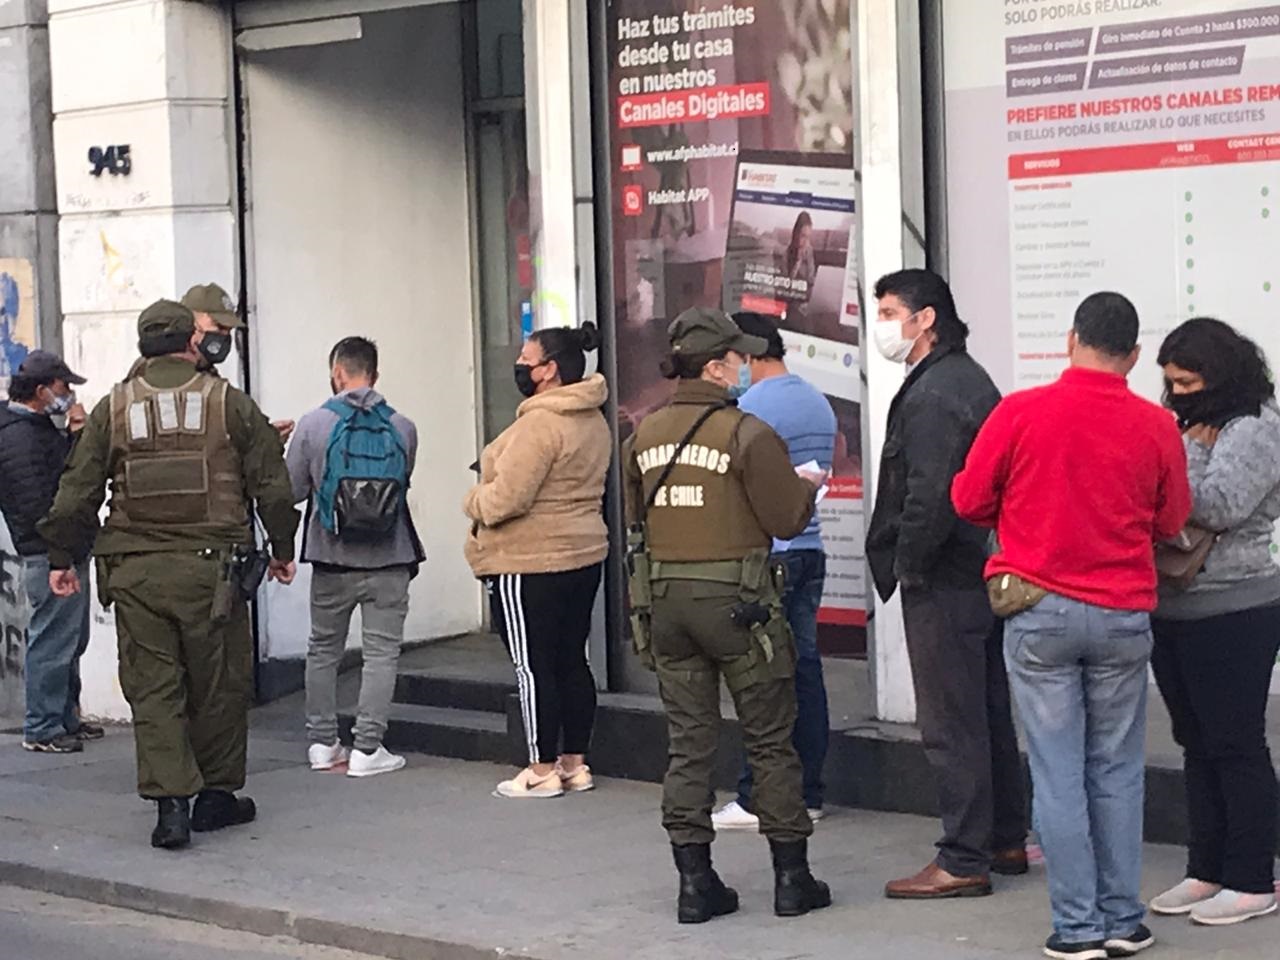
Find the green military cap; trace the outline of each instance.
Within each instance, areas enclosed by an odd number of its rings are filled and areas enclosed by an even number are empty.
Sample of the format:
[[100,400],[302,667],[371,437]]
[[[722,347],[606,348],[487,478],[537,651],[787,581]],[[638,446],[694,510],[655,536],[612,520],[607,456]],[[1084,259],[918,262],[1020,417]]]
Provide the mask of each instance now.
[[171,332],[193,332],[195,328],[195,319],[191,310],[179,303],[162,299],[155,302],[142,311],[138,320],[138,336]]
[[745,355],[762,356],[769,350],[765,339],[745,334],[729,315],[719,310],[703,307],[695,307],[682,312],[668,327],[668,335],[673,353],[697,356],[716,355],[728,349]]
[[230,328],[244,326],[237,312],[236,304],[225,290],[215,283],[193,286],[182,298],[182,304],[194,313],[208,313],[219,327]]

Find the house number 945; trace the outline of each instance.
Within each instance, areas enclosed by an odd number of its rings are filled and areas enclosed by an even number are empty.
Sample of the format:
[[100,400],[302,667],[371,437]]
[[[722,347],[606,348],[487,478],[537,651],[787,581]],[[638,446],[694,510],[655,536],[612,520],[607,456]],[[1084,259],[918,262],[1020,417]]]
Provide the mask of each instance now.
[[90,172],[94,177],[99,177],[105,172],[115,175],[125,176],[131,172],[130,145],[124,144],[101,147],[91,147],[88,152],[88,159],[91,166]]

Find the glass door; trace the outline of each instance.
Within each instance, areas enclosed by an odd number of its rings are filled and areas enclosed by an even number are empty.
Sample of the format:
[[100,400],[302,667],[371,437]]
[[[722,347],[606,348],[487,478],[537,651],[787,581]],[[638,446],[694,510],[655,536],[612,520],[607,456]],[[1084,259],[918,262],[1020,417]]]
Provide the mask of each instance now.
[[476,110],[473,115],[476,150],[477,266],[480,320],[480,381],[482,440],[487,444],[512,422],[521,397],[513,383],[512,368],[524,337],[531,331],[534,276],[529,230],[528,175],[523,102],[508,102]]

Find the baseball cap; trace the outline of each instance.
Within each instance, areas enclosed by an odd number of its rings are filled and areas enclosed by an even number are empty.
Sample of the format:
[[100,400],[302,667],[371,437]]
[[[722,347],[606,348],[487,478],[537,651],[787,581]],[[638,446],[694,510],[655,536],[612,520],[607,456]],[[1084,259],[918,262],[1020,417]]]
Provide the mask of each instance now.
[[208,313],[220,327],[232,328],[244,326],[237,312],[236,303],[225,290],[216,284],[211,283],[191,287],[183,297],[181,303],[194,313]]
[[668,327],[668,336],[674,353],[698,356],[714,355],[726,350],[732,350],[745,355],[762,356],[767,352],[768,344],[764,339],[745,334],[729,315],[720,310],[704,307],[693,307],[681,313]]
[[168,300],[162,299],[153,303],[142,311],[138,320],[138,330],[139,336],[149,333],[153,334],[177,331],[191,333],[195,328],[195,320],[191,310],[181,304]]
[[86,383],[86,379],[73,372],[60,357],[53,353],[36,349],[28,354],[19,368],[18,374],[37,383],[48,384],[60,379],[70,385],[82,385]]

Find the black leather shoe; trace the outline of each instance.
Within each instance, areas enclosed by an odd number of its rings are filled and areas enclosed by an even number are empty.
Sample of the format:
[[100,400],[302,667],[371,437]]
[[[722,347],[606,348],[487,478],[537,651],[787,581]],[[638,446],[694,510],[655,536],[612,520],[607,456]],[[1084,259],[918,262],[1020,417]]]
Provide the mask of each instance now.
[[190,828],[189,800],[184,796],[158,799],[158,821],[151,837],[151,843],[154,848],[165,849],[179,849],[190,844]]
[[807,840],[781,841],[769,839],[775,874],[775,915],[782,917],[801,916],[813,910],[830,906],[832,901],[829,886],[813,877],[807,859]]
[[247,797],[237,797],[229,791],[217,790],[204,790],[197,796],[191,820],[191,829],[197,832],[211,832],[231,826],[252,822],[256,817],[256,806],[253,800]]
[[678,922],[682,924],[703,923],[715,917],[730,914],[738,910],[739,904],[737,893],[725,885],[712,867],[709,844],[672,844],[673,856],[680,875],[680,884],[678,902]]

